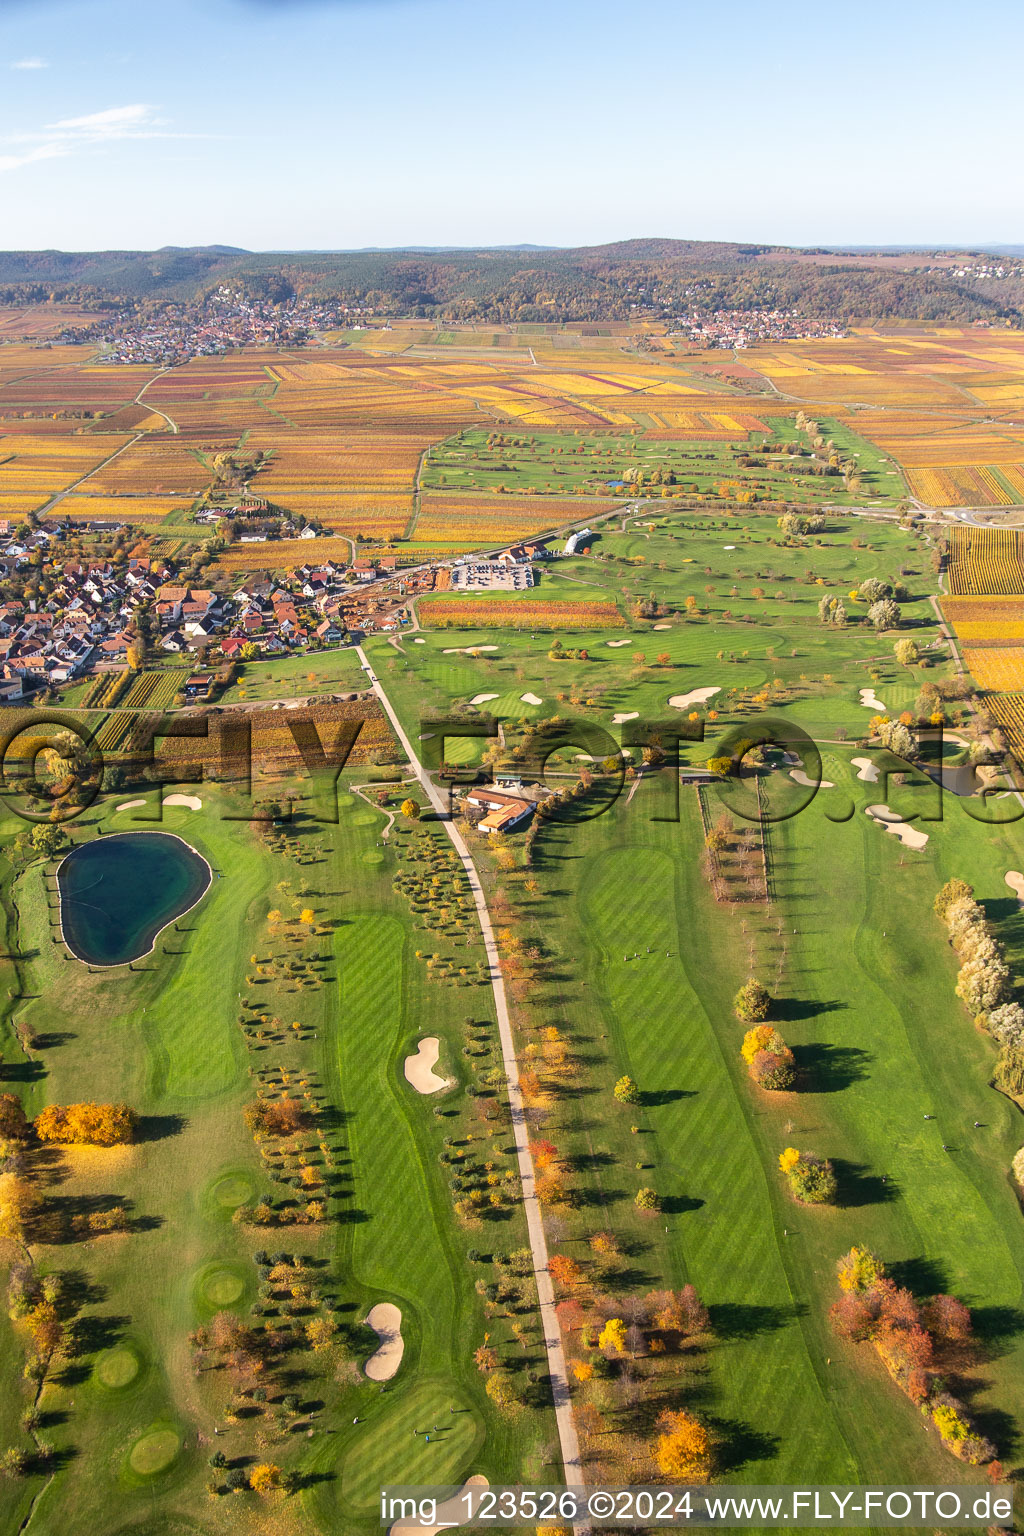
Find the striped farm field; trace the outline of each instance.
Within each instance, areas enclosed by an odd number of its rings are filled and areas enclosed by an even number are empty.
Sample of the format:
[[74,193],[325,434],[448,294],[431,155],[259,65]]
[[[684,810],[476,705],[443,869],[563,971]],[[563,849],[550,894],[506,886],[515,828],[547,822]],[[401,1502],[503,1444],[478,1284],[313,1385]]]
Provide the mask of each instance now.
[[[170,439],[153,440],[147,439],[134,444],[89,477],[82,487],[87,492],[97,491],[101,493],[124,492],[150,495],[162,492],[197,494],[208,486],[211,478],[209,470],[200,461],[198,455],[183,444]],[[95,448],[100,448],[100,439],[90,439]]]
[[188,673],[184,668],[167,670],[143,670],[134,680],[127,694],[120,699],[121,709],[138,708],[160,709],[171,706]]
[[951,529],[949,563],[949,584],[952,594],[1005,595],[1024,595],[1024,532],[1012,529],[969,528],[959,525]]
[[964,647],[964,662],[980,688],[997,692],[1010,692],[1024,689],[1024,646],[1004,647]]
[[133,712],[118,710],[107,716],[95,738],[95,745],[101,751],[115,751],[119,746],[135,722],[136,717]]
[[418,607],[420,622],[427,628],[480,628],[499,627],[536,630],[570,630],[620,628],[626,624],[614,603],[595,601],[546,601],[534,599],[518,599],[497,595],[493,597],[423,598]]
[[[261,571],[284,570],[307,561],[332,559],[346,562],[351,559],[352,547],[348,538],[326,537],[315,541],[287,540],[270,541],[263,544],[238,544],[231,546],[218,557],[218,564],[230,571]],[[387,531],[378,525],[376,530],[379,535]]]
[[986,708],[995,719],[1005,735],[1008,745],[1019,762],[1024,761],[1024,692],[994,694],[986,699]]
[[[423,497],[413,536],[424,542],[458,542],[461,538],[473,541],[503,541],[521,538],[577,521],[588,513],[587,505],[578,500],[546,496],[428,494]],[[595,511],[600,512],[615,504],[606,498],[592,498]]]
[[167,498],[140,496],[111,496],[74,494],[61,503],[61,513],[83,521],[104,521],[115,519],[128,523],[154,523],[173,513],[190,509],[193,500],[189,497]]
[[1000,465],[1000,472],[1018,499],[1024,502],[1024,463]]
[[17,434],[0,438],[0,497],[12,495],[30,504],[24,510],[39,506],[97,468],[107,458],[130,441],[129,437],[112,435],[100,437]]
[[987,506],[1011,504],[1014,499],[989,466],[963,466],[907,469],[905,473],[911,493],[916,499],[928,505],[939,507],[974,505]]
[[955,625],[957,634],[964,642],[983,645],[1024,639],[1024,616],[1014,620],[1001,620],[995,621],[973,620],[961,621]]
[[960,595],[955,597],[945,597],[941,599],[944,616],[959,629],[965,624],[987,622],[993,624],[1018,621],[1024,618],[1024,604],[1017,598],[980,595]]

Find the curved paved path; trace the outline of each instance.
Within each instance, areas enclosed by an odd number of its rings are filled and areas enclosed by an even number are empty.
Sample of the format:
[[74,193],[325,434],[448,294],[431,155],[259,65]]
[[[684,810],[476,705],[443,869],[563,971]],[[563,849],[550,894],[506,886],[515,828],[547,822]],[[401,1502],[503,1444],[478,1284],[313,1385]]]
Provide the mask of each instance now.
[[437,813],[464,866],[476,906],[487,957],[491,985],[494,998],[528,1230],[566,1485],[580,1485],[584,1482],[569,1390],[565,1357],[556,1313],[553,1286],[547,1267],[548,1257],[539,1203],[535,1191],[535,1175],[506,998],[500,966],[500,959],[486,902],[473,859],[462,836],[452,822],[445,800],[423,767],[361,645],[356,652],[429,801]]

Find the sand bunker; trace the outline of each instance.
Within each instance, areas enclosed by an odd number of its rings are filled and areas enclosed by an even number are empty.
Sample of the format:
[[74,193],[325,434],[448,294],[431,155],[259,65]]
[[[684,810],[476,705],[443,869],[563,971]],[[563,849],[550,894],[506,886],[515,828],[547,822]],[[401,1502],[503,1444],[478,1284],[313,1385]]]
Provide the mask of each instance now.
[[120,804],[114,809],[119,812],[138,808],[144,806],[147,802],[143,799],[136,799]]
[[687,708],[695,703],[703,703],[722,690],[719,685],[694,689],[684,694],[675,695],[669,698],[668,702],[670,706],[679,709]]
[[858,768],[857,778],[864,781],[873,782],[879,782],[879,770],[869,757],[856,756],[851,759],[852,764]]
[[625,712],[614,714],[612,721],[613,724],[620,724],[625,723],[633,719],[639,718],[639,712],[636,711],[632,712]]
[[465,1507],[461,1501],[467,1489],[488,1487],[488,1478],[481,1474],[474,1474],[467,1479],[459,1493],[448,1500],[438,1505],[436,1513],[438,1524],[428,1527],[421,1524],[394,1523],[389,1529],[386,1536],[437,1536],[443,1531],[459,1524],[461,1516],[465,1515]]
[[658,623],[653,626],[654,631],[665,631],[670,630],[673,626],[669,623]]
[[443,650],[443,654],[474,654],[478,652],[492,652],[498,650],[498,646],[493,644],[484,644],[470,647],[465,647],[447,648]]
[[1005,882],[1015,893],[1020,901],[1024,902],[1024,874],[1017,871],[1008,871],[1005,876]]
[[732,544],[723,546],[723,550],[734,550],[738,547]]
[[886,707],[873,690],[866,688],[861,688],[859,691],[860,702],[863,707],[868,707],[877,712],[886,713]]
[[364,1370],[366,1377],[375,1381],[390,1380],[398,1371],[404,1352],[404,1342],[401,1332],[402,1315],[400,1309],[392,1303],[383,1302],[375,1304],[368,1314],[365,1321],[377,1334],[380,1340],[379,1347],[366,1363]]
[[520,696],[520,700],[528,705],[537,706],[542,704],[543,700],[531,692],[527,692]]
[[449,1082],[432,1071],[439,1058],[439,1038],[431,1036],[420,1040],[416,1054],[406,1057],[404,1064],[404,1072],[407,1080],[420,1094],[431,1094],[447,1087]]
[[606,645],[611,648],[616,648],[628,645],[632,643],[632,639],[619,639],[606,642]]
[[801,767],[800,769],[790,769],[790,777],[796,782],[804,787],[825,789],[835,787],[833,782],[822,779],[815,785],[815,781],[809,778]]
[[499,694],[486,692],[475,695],[469,702],[475,706],[491,701],[499,697]]
[[420,644],[425,644],[426,642],[425,638],[421,637],[413,637],[413,643]]
[[886,831],[898,837],[904,846],[915,849],[922,849],[928,843],[928,835],[909,824],[899,820],[897,814],[885,806],[879,805],[866,808],[866,814],[885,828]]
[[202,801],[199,797],[182,794],[173,794],[164,798],[163,804],[169,806],[181,806],[196,811],[202,809]]

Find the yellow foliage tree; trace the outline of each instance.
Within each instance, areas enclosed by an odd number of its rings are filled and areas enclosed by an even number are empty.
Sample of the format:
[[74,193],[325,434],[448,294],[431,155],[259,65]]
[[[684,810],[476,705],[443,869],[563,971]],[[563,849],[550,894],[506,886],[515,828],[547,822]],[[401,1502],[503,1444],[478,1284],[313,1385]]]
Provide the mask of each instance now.
[[303,908],[300,914],[300,920],[303,924],[312,925],[315,921],[315,914],[313,910],[309,908]]
[[34,1122],[35,1131],[40,1141],[62,1144],[94,1145],[107,1147],[130,1143],[134,1138],[138,1116],[126,1103],[104,1104],[84,1102],[64,1106],[54,1105],[43,1110]]
[[32,1203],[32,1197],[29,1185],[14,1173],[0,1174],[0,1236],[20,1241],[24,1234],[24,1221]]
[[603,1349],[612,1349],[621,1354],[625,1353],[626,1341],[626,1326],[624,1320],[617,1318],[611,1318],[606,1323],[599,1337],[599,1347]]
[[837,1274],[840,1287],[845,1291],[859,1292],[867,1290],[885,1274],[885,1265],[869,1249],[855,1245],[837,1261]]
[[252,1469],[249,1479],[252,1490],[264,1496],[281,1487],[282,1483],[281,1470],[276,1464],[268,1463],[261,1463]]
[[798,1149],[788,1147],[779,1155],[779,1164],[782,1171],[787,1174],[800,1161],[800,1153]]
[[749,1066],[760,1051],[770,1048],[770,1043],[777,1032],[771,1025],[761,1024],[752,1028],[745,1033],[741,1049],[742,1056]]
[[592,1363],[585,1361],[576,1361],[573,1366],[573,1372],[574,1376],[579,1382],[584,1383],[590,1381],[594,1375],[594,1367]]
[[660,1470],[670,1481],[680,1483],[704,1483],[710,1481],[713,1469],[712,1445],[707,1430],[696,1417],[685,1410],[665,1412],[658,1421],[661,1432],[656,1447],[656,1458]]

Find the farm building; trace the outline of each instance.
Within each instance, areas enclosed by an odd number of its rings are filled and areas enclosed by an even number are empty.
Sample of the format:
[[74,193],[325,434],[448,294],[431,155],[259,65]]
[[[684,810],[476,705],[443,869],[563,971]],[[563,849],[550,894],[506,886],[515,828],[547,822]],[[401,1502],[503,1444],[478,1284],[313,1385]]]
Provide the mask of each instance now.
[[526,800],[484,786],[471,789],[465,797],[466,806],[487,812],[477,825],[488,834],[511,831],[528,819],[534,809],[533,804]]

